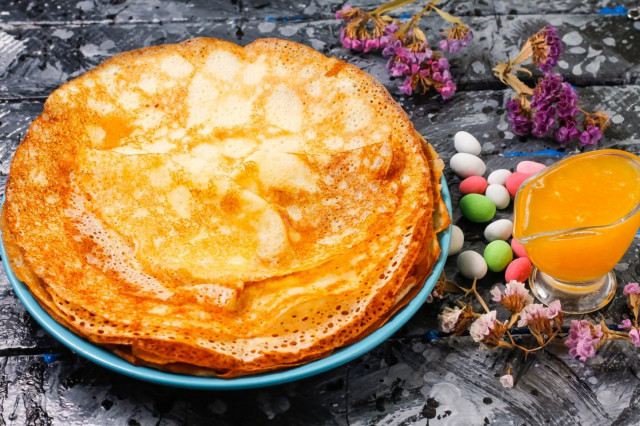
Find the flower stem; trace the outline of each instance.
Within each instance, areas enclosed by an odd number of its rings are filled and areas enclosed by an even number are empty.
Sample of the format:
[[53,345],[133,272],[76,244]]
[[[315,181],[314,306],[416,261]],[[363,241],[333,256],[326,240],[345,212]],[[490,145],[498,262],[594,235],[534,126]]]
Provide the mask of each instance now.
[[555,332],[551,335],[550,335],[546,341],[538,346],[538,347],[531,349],[526,348],[520,345],[516,344],[509,330],[508,329],[506,333],[511,341],[511,345],[514,347],[524,351],[527,356],[530,353],[538,351],[544,348],[545,347],[557,336],[558,332]]
[[509,325],[510,330],[519,318],[519,313],[513,313],[510,320]]
[[377,16],[388,12],[393,10],[410,4],[415,2],[417,0],[392,0],[392,1],[385,3],[381,5],[370,13]]
[[445,12],[438,8],[434,6],[432,8],[446,21],[460,25],[464,25],[462,21],[458,18],[449,14],[449,13]]
[[491,311],[490,310],[483,299],[477,291],[476,286],[477,282],[477,278],[474,278],[474,279],[471,290],[481,305],[487,313]]

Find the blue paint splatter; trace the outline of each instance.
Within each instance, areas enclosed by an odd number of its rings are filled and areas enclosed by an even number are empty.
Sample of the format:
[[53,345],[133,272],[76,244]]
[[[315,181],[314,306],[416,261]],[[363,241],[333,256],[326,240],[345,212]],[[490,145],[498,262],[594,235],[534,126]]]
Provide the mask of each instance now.
[[412,15],[407,13],[406,13],[399,15],[399,19],[408,19],[412,18]]
[[430,341],[435,341],[440,340],[440,332],[436,330],[430,330],[425,333],[424,334],[424,338],[425,338]]
[[598,13],[604,15],[621,15],[626,16],[628,12],[628,9],[623,6],[619,5],[612,8],[606,7],[601,9]]
[[303,16],[298,16],[288,17],[284,16],[286,17],[277,17],[279,18],[271,17],[266,17],[265,16],[264,21],[271,22],[279,22],[300,21],[308,21],[308,18]]
[[567,155],[563,152],[547,149],[546,150],[542,150],[534,152],[528,153],[520,152],[516,152],[506,153],[502,155],[505,157],[530,156],[552,156],[559,157]]
[[45,363],[50,364],[54,363],[56,361],[60,358],[61,354],[59,353],[55,353],[53,354],[44,354],[42,355],[45,362]]

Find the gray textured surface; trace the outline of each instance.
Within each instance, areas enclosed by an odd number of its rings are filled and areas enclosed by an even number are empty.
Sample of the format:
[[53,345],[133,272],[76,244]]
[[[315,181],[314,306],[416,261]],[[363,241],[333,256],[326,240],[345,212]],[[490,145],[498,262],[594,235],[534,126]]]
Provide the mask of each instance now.
[[[640,360],[637,349],[621,343],[608,345],[586,365],[570,358],[561,342],[525,359],[518,351],[481,351],[468,337],[428,341],[422,335],[436,327],[436,315],[451,299],[424,306],[400,332],[366,355],[340,368],[305,380],[276,387],[238,392],[202,392],[173,389],[140,382],[105,370],[68,351],[38,327],[16,299],[2,271],[0,285],[0,424],[250,424],[488,424],[610,424],[631,425],[640,423]],[[597,11],[617,4],[605,1],[501,2],[496,0],[443,2],[443,9],[465,16],[477,36],[471,48],[452,57],[454,79],[460,83],[460,92],[446,102],[431,94],[419,100],[400,96],[385,71],[383,58],[350,53],[340,47],[335,35],[339,27],[332,15],[342,2],[333,1],[233,0],[228,2],[99,0],[47,2],[6,0],[0,3],[0,185],[3,189],[12,154],[50,91],[117,52],[148,45],[180,41],[194,36],[213,36],[245,44],[263,36],[292,39],[360,66],[382,81],[410,115],[417,129],[431,141],[446,161],[453,155],[452,138],[457,130],[468,130],[483,143],[483,158],[490,169],[513,168],[522,157],[502,156],[512,152],[531,153],[559,146],[549,141],[519,137],[510,132],[504,107],[512,92],[501,87],[489,72],[497,57],[503,59],[515,51],[517,45],[546,23],[555,24],[566,43],[559,71],[578,88],[584,109],[601,108],[611,114],[614,124],[606,133],[601,146],[640,152],[640,25],[620,16],[601,16]],[[638,281],[640,252],[637,240],[616,269],[620,282]],[[456,221],[465,231],[468,248],[483,248],[482,227],[465,222],[455,210]],[[613,303],[594,317],[617,323],[628,311],[620,291]],[[515,389],[504,390],[497,380],[511,364],[516,381]],[[491,273],[478,284],[484,294],[503,276]],[[446,267],[448,277],[465,284],[450,260]],[[429,34],[436,34],[444,24],[429,17],[423,25],[434,25]],[[455,206],[458,179],[447,172]],[[59,360],[48,364],[42,354],[60,353]],[[557,158],[534,155],[534,160],[551,163]],[[363,0],[353,4],[377,4],[371,0]],[[415,10],[414,5],[400,12]]]

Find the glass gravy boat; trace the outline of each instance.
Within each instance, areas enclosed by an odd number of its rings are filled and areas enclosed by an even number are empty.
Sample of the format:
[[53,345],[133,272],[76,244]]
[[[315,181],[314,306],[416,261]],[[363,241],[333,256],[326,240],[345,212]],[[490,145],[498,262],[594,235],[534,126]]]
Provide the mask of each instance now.
[[538,173],[523,183],[516,194],[514,206],[514,224],[513,237],[523,245],[534,266],[529,281],[532,292],[543,303],[548,304],[557,298],[562,303],[563,311],[570,313],[584,313],[594,311],[606,305],[615,296],[616,278],[612,270],[628,249],[640,226],[640,158],[624,151],[614,150],[600,150],[569,157]]

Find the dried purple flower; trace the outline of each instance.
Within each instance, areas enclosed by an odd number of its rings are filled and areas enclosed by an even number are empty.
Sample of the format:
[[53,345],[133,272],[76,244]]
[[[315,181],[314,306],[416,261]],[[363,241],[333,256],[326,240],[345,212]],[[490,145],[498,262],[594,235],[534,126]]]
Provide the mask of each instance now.
[[581,145],[586,146],[592,145],[596,145],[602,137],[602,132],[600,128],[596,126],[587,126],[585,130],[580,133],[579,138]]
[[426,42],[420,41],[405,45],[402,40],[395,40],[387,45],[382,52],[384,57],[389,57],[387,68],[391,75],[395,77],[406,76],[399,88],[402,93],[410,95],[421,89],[423,93],[433,86],[442,96],[444,100],[455,94],[456,87],[448,70],[450,66],[446,58],[440,56],[430,48]]
[[451,54],[459,51],[463,48],[468,46],[473,39],[473,33],[469,27],[463,24],[457,24],[457,25],[444,31],[443,34],[447,37],[438,43],[439,48],[445,53],[448,49]]
[[531,132],[533,125],[531,118],[531,114],[529,109],[522,106],[518,97],[517,97],[507,102],[507,106],[509,113],[509,119],[512,124],[512,129],[516,134],[523,135],[527,135]]
[[402,85],[399,86],[400,91],[405,94],[410,96],[413,93],[414,87],[413,79],[409,76],[410,77],[406,77]]
[[563,82],[560,90],[557,96],[556,108],[558,116],[564,119],[575,118],[579,110],[578,105],[578,97],[577,93],[569,83]]
[[586,116],[582,124],[584,131],[580,133],[579,140],[582,145],[596,145],[601,138],[603,134],[602,132],[609,126],[608,115],[600,111],[596,111],[595,113],[586,113]]
[[559,94],[563,91],[563,81],[560,75],[552,73],[545,73],[544,77],[539,80],[533,93],[531,105],[533,124],[532,134],[539,137],[543,137],[549,134],[556,122],[555,118],[557,110],[555,105],[559,98]]
[[556,28],[548,25],[541,30],[529,39],[533,53],[533,63],[540,68],[541,71],[545,72],[549,72],[551,68],[557,65],[557,61],[563,49],[561,40],[557,33]]
[[374,50],[383,49],[394,39],[393,34],[399,29],[395,21],[389,21],[358,8],[353,8],[346,4],[342,9],[336,12],[336,18],[341,19],[347,24],[345,28],[341,29],[340,38],[343,47],[359,52],[367,53]]
[[559,127],[555,130],[554,134],[554,138],[560,143],[565,144],[570,142],[575,139],[580,135],[580,131],[578,130],[577,125],[575,119],[570,119],[566,120],[561,118],[559,121]]
[[590,358],[594,357],[597,349],[602,345],[604,334],[600,325],[595,325],[585,320],[572,320],[568,338],[565,340],[565,344],[570,348],[569,352],[571,356],[578,357],[583,362]]

